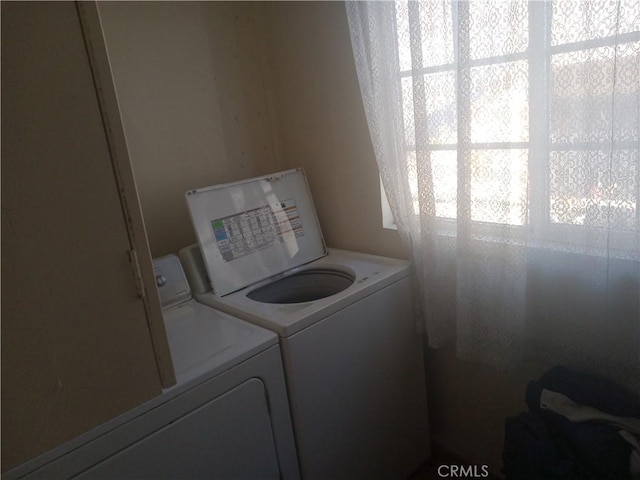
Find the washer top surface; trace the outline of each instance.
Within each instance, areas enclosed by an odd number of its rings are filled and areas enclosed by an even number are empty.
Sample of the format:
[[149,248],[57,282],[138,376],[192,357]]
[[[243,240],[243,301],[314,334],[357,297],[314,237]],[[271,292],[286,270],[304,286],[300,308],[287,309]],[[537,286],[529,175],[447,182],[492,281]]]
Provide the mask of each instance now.
[[[353,284],[338,293],[313,301],[297,303],[267,303],[250,299],[250,293],[275,279],[268,280],[224,296],[220,296],[205,288],[194,291],[195,297],[201,302],[245,319],[277,333],[282,337],[287,337],[340,310],[400,279],[409,275],[409,262],[402,260],[336,249],[328,249],[328,255],[287,273],[294,273],[307,269],[323,269],[342,272],[354,278]],[[198,277],[201,284],[207,284],[202,278],[203,270],[198,264],[200,257],[197,244],[181,250],[180,255],[190,280],[194,276]]]
[[206,270],[214,292],[219,295],[225,295],[314,260],[326,255],[326,249],[304,171],[299,168],[265,176],[193,190],[186,192],[186,200]]

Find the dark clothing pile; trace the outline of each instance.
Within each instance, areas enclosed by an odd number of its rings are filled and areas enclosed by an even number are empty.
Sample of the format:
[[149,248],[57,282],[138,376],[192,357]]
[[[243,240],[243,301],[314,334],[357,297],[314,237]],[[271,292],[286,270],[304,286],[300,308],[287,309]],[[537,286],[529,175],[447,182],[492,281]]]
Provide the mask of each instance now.
[[[505,423],[505,441],[503,453],[503,472],[508,480],[630,480],[638,477],[631,473],[630,457],[638,454],[638,431],[621,433],[626,427],[601,419],[612,416],[627,419],[632,423],[631,431],[640,419],[640,396],[608,380],[591,375],[574,372],[561,366],[550,369],[539,380],[528,383],[526,398],[529,411],[512,418],[508,418]],[[564,405],[569,404],[577,411],[596,409],[604,414],[600,418],[575,421],[570,420],[565,414],[541,406],[541,397],[549,393],[567,397]]]

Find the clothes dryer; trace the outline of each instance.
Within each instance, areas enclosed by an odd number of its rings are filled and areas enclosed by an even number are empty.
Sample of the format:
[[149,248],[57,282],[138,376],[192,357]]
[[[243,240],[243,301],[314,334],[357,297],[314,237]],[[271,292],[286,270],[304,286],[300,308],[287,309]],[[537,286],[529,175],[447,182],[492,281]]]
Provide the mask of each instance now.
[[218,479],[243,478],[300,479],[278,339],[274,333],[194,301],[177,255],[170,255],[153,261],[177,383],[158,397],[56,449],[8,473],[6,478],[72,478],[77,479],[114,478]]
[[296,169],[263,177],[187,192],[187,200],[199,243],[179,252],[198,301],[235,315],[277,333],[280,340],[302,478],[406,478],[430,456],[422,340],[416,332],[412,304],[408,262],[394,259],[335,249],[326,249],[303,171]]

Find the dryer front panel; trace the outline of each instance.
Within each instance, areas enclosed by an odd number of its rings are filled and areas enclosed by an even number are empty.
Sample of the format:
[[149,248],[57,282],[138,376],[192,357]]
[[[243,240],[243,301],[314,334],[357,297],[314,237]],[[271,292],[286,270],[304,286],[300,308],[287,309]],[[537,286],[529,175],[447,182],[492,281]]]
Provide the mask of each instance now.
[[136,442],[74,478],[81,479],[132,478],[157,478],[174,479],[197,478],[254,478],[279,479],[280,473],[264,385],[260,380],[253,378]]

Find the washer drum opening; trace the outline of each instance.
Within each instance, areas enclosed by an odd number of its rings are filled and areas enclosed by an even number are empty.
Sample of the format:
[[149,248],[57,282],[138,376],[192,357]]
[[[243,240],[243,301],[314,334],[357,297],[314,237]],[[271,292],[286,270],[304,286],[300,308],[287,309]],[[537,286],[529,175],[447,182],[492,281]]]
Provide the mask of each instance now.
[[354,283],[354,276],[344,272],[335,270],[317,269],[308,269],[278,280],[252,291],[247,294],[247,298],[264,303],[276,303],[287,304],[308,302],[328,297],[344,290]]

